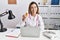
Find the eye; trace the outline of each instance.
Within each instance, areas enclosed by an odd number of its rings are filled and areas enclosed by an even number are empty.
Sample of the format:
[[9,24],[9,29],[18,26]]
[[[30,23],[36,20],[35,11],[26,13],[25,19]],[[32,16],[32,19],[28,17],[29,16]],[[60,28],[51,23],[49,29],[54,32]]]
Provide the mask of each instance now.
[[31,8],[33,8],[32,6]]

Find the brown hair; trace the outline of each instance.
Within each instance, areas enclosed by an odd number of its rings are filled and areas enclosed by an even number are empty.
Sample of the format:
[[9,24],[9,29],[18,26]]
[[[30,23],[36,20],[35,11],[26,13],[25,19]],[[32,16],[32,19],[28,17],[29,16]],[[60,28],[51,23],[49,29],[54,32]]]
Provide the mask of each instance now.
[[28,9],[28,13],[31,13],[31,5],[34,4],[37,6],[37,10],[36,14],[39,14],[39,10],[38,6],[36,2],[31,2]]

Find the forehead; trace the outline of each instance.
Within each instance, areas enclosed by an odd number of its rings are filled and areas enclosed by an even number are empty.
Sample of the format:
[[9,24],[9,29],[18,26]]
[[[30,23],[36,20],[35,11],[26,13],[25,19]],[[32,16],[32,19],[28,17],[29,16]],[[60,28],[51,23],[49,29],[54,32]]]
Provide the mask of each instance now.
[[36,4],[32,4],[31,7],[36,7]]

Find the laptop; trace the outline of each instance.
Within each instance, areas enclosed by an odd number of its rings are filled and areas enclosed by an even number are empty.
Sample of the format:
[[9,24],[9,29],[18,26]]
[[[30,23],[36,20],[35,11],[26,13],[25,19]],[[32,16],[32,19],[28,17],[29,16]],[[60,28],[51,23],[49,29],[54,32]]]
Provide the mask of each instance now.
[[20,29],[21,33],[21,36],[24,37],[39,37],[40,35],[40,27],[21,27],[21,31]]

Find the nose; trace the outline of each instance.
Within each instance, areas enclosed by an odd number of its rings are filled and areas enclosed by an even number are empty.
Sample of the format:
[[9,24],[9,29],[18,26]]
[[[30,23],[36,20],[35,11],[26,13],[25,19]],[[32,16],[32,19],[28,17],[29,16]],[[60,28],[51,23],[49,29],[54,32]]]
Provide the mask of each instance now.
[[35,9],[36,8],[33,8],[33,12]]

